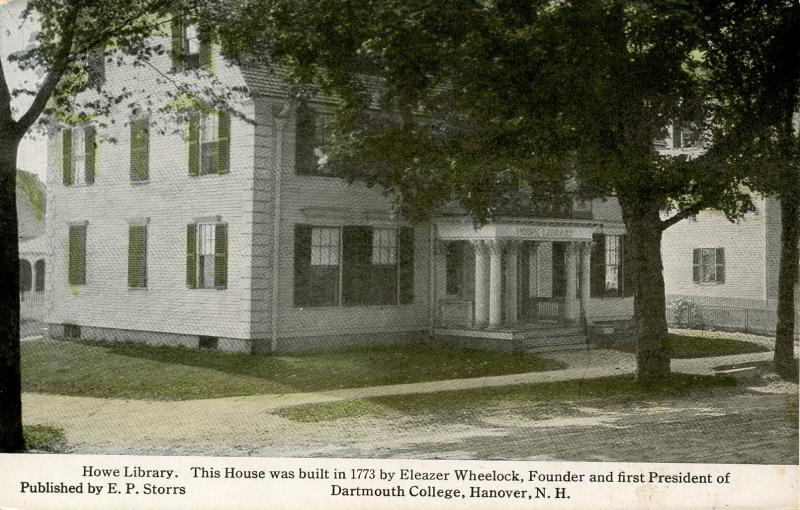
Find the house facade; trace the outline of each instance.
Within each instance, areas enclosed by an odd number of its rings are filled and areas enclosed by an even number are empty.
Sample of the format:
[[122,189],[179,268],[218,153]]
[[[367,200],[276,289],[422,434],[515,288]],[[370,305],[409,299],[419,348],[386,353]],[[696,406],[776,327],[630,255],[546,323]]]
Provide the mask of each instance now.
[[413,224],[393,212],[390,199],[378,190],[326,174],[318,164],[323,152],[325,102],[319,97],[300,103],[288,98],[288,88],[267,69],[231,66],[186,23],[173,23],[172,34],[159,39],[173,50],[155,58],[151,67],[111,64],[101,53],[87,55],[91,77],[116,90],[132,83],[155,96],[172,85],[160,72],[170,70],[198,72],[219,85],[246,90],[234,112],[203,108],[164,122],[122,105],[107,122],[67,123],[50,134],[47,188],[47,235],[52,261],[47,276],[49,296],[46,313],[51,337],[145,342],[236,351],[276,352],[331,347],[346,344],[442,340],[489,348],[529,348],[544,336],[563,340],[563,345],[585,347],[587,326],[630,320],[633,309],[621,213],[614,198],[580,201],[570,198],[537,209],[539,214],[503,214],[478,229],[463,212],[446,211],[427,224]]

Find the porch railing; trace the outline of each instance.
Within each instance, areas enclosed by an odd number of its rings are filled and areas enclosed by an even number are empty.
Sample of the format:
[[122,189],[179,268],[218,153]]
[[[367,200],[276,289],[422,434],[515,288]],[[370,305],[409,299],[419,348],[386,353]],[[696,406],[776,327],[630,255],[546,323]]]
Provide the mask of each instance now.
[[530,303],[532,307],[531,311],[534,318],[538,320],[557,320],[561,318],[563,314],[563,301],[558,298],[533,298]]
[[439,300],[437,323],[441,326],[459,326],[468,327],[472,326],[474,317],[474,306],[472,301],[452,300]]
[[22,319],[33,319],[42,320],[44,316],[45,300],[45,291],[34,291],[32,290],[20,292],[20,314]]

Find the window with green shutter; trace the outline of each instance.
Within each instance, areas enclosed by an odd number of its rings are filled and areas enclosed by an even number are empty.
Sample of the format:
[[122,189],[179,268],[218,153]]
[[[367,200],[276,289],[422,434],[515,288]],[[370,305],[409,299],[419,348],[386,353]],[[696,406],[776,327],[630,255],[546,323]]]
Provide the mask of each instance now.
[[228,233],[227,224],[218,222],[214,223],[199,222],[187,225],[186,278],[188,288],[226,289],[228,280]]
[[181,18],[177,18],[172,20],[171,29],[172,34],[171,53],[174,72],[202,68],[210,72],[213,72],[213,37],[209,34],[201,34],[196,23]]
[[149,119],[145,118],[137,118],[130,121],[130,178],[132,182],[147,182],[149,179]]
[[128,285],[132,288],[142,288],[147,287],[147,225],[129,225],[129,231],[128,254]]
[[67,186],[76,185],[89,185],[94,183],[97,170],[97,137],[95,128],[91,126],[80,126],[76,127],[65,127],[62,131],[61,147],[62,151],[62,183]]
[[71,285],[82,285],[86,283],[86,239],[87,225],[74,225],[69,227],[68,250],[68,283]]
[[229,113],[220,111],[207,113],[194,113],[189,116],[188,137],[189,165],[189,173],[194,176],[215,174],[220,175],[229,173],[230,167],[231,121]]

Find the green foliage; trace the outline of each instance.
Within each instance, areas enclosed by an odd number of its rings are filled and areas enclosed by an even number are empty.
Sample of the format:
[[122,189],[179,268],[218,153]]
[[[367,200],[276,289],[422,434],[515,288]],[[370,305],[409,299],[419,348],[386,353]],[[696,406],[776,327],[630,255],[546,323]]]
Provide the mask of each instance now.
[[62,451],[66,444],[66,437],[64,431],[60,426],[49,424],[37,424],[35,425],[27,425],[23,427],[23,434],[27,449],[43,451],[54,453]]
[[749,208],[750,200],[723,166],[658,155],[653,144],[676,116],[702,122],[708,115],[699,50],[703,37],[700,10],[691,2],[598,1],[552,2],[487,2],[472,0],[449,2],[338,0],[299,2],[292,0],[258,0],[220,10],[222,44],[231,56],[269,54],[301,89],[317,86],[337,100],[328,148],[344,162],[340,169],[346,176],[385,188],[398,197],[405,212],[415,218],[428,216],[446,201],[456,197],[479,221],[491,216],[496,205],[507,201],[509,183],[528,182],[530,189],[551,188],[576,175],[585,194],[597,196],[625,192],[664,208],[682,208],[700,202],[706,207],[720,207],[733,219]]
[[[688,335],[668,334],[667,346],[671,359],[689,359],[718,356],[765,352],[770,350],[760,344],[730,338],[720,337],[694,336]],[[625,344],[621,345],[614,345],[613,348],[627,352],[636,352],[635,346]]]
[[35,174],[22,170],[17,170],[17,188],[23,195],[28,203],[34,211],[37,219],[41,221],[44,216],[46,203],[45,205],[44,185]]

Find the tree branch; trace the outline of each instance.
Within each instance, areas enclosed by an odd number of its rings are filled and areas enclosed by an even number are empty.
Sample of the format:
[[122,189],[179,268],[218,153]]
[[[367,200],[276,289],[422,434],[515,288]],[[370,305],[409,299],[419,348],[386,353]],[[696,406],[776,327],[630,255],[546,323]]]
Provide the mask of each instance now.
[[681,210],[677,213],[669,218],[661,222],[661,229],[662,231],[683,220],[700,212],[704,208],[704,204],[701,202],[697,202],[686,208]]
[[63,23],[62,40],[55,57],[53,66],[48,72],[43,83],[29,108],[14,125],[17,136],[23,136],[40,115],[64,74],[70,62],[69,57],[72,47],[76,26],[76,22],[80,9],[75,2],[67,14]]

